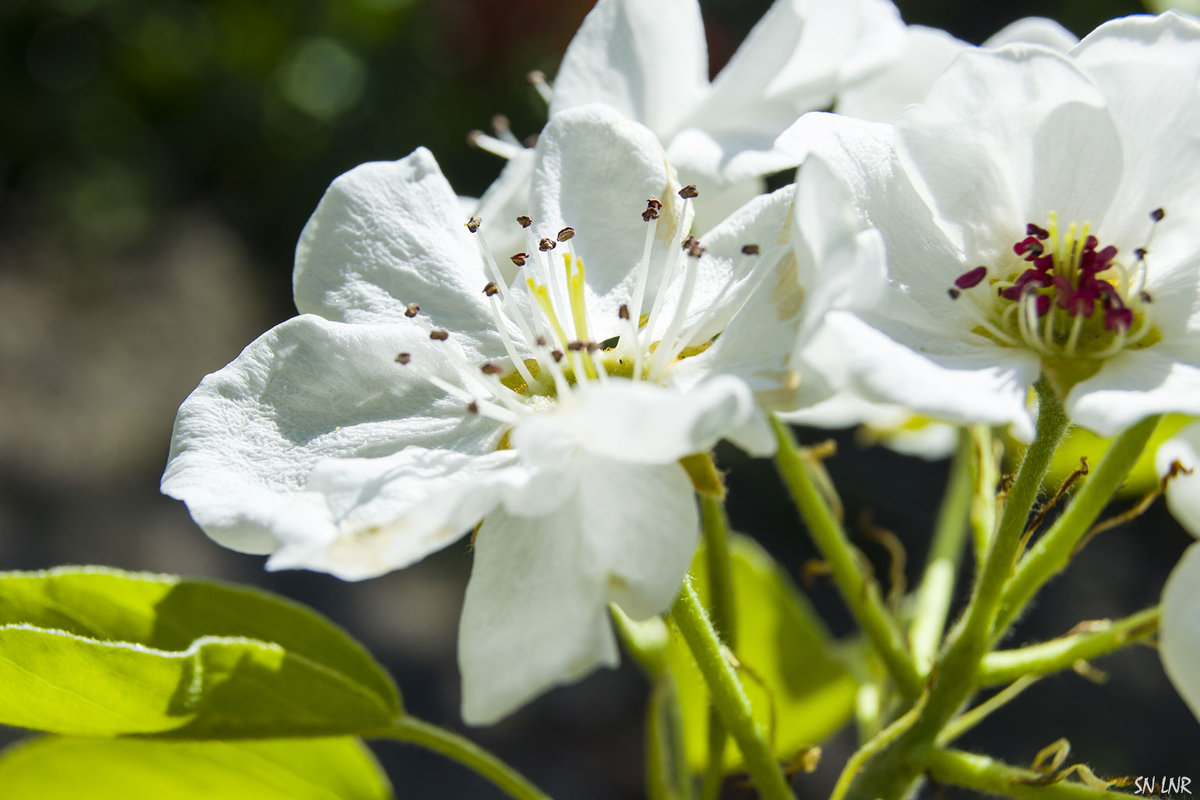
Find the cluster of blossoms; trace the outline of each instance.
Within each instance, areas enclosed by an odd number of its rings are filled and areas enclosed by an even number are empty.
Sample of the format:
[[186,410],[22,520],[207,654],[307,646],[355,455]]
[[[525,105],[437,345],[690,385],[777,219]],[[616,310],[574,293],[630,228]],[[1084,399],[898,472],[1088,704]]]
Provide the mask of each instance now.
[[[218,543],[270,557],[268,567],[319,569],[354,581],[405,567],[472,531],[474,561],[459,633],[464,719],[491,724],[543,691],[618,660],[609,603],[640,620],[668,610],[692,559],[699,528],[695,494],[717,479],[708,452],[723,439],[758,457],[775,451],[769,416],[811,424],[845,425],[893,416],[929,421],[933,455],[954,442],[953,425],[1010,426],[1018,439],[1033,435],[1030,391],[1039,380],[1050,386],[1075,424],[1111,436],[1154,413],[1200,414],[1200,24],[1177,13],[1114,20],[1079,41],[1052,22],[1023,19],[979,48],[903,22],[884,0],[832,4],[778,0],[725,68],[711,82],[696,0],[599,0],[568,49],[554,83],[541,82],[550,117],[534,148],[522,148],[506,131],[474,140],[510,160],[498,180],[467,213],[428,152],[356,168],[334,181],[299,238],[293,284],[299,316],[267,332],[225,368],[206,378],[180,408],[163,486]],[[1200,715],[1200,628],[1196,628],[1200,555],[1193,549],[1167,589],[1163,656],[1182,693]],[[1199,489],[1180,479],[1170,488],[1172,509],[1197,534]],[[766,195],[765,177],[798,167],[794,183]]]

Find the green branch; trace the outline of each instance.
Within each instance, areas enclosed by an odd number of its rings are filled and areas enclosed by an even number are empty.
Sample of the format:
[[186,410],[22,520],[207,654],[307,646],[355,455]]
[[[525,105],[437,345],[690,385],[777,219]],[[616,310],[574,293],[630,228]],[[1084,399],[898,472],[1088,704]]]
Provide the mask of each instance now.
[[750,703],[732,667],[725,656],[722,645],[702,605],[688,576],[671,611],[671,616],[687,644],[708,687],[712,701],[720,714],[726,728],[733,737],[741,751],[749,773],[764,800],[792,800],[794,796],[764,737],[763,732],[753,717]]
[[1001,599],[1002,611],[995,625],[995,634],[997,638],[1009,627],[1036,592],[1052,577],[1067,565],[1076,546],[1111,499],[1141,454],[1161,417],[1152,416],[1127,429],[1117,437],[1054,525],[1034,545],[1020,562]]
[[[729,525],[722,499],[710,496],[700,495],[706,563],[710,588],[712,621],[727,647],[736,651],[737,636],[735,596],[733,584],[733,572],[729,549]],[[701,786],[701,800],[717,800],[725,775],[724,757],[727,734],[717,709],[714,705],[709,712],[707,739],[707,762]]]
[[388,728],[369,733],[366,738],[383,738],[412,743],[443,755],[470,769],[516,800],[550,800],[549,796],[541,792],[526,779],[498,758],[460,735],[410,716],[403,716],[394,720]]
[[778,443],[775,459],[777,467],[818,548],[829,565],[833,578],[850,610],[884,663],[901,693],[910,701],[920,693],[923,681],[906,646],[901,630],[882,602],[877,584],[865,576],[856,552],[813,482],[803,455],[786,425],[776,418],[771,418]]
[[983,660],[978,679],[981,687],[1011,682],[1025,676],[1047,674],[1070,668],[1079,661],[1086,661],[1122,648],[1130,643],[1149,636],[1158,630],[1161,610],[1156,606],[1117,621],[1105,621],[1093,629],[1023,648],[991,652]]
[[933,749],[927,753],[924,760],[930,777],[937,782],[951,784],[985,793],[1003,795],[1021,800],[1110,800],[1116,794],[1082,784],[1068,781],[1048,782],[1048,774],[1011,766],[985,756],[949,749]]

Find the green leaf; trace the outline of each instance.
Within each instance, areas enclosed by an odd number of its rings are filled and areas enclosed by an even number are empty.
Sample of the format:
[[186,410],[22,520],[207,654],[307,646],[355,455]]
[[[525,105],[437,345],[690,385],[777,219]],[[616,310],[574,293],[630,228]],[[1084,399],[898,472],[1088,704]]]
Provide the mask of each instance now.
[[261,738],[362,732],[386,723],[401,710],[398,692],[387,674],[360,645],[333,624],[305,607],[261,591],[169,576],[127,573],[103,568],[64,568],[44,572],[0,574],[0,723],[71,735],[161,734],[180,738]]
[[298,739],[226,742],[171,742],[131,739],[86,739],[47,737],[14,746],[0,755],[0,783],[6,800],[126,800],[133,798],[168,798],[182,800],[387,800],[392,797],[390,784],[368,749],[355,738]]
[[[820,742],[848,721],[853,712],[857,687],[855,681],[830,650],[830,638],[816,614],[774,560],[752,540],[737,535],[730,542],[733,571],[737,635],[736,659],[745,667],[739,673],[757,719],[771,737],[772,748],[777,758],[789,760],[804,747]],[[676,679],[682,708],[687,760],[693,771],[700,772],[706,763],[709,695],[689,650],[674,628],[666,659]],[[701,599],[708,604],[710,596],[703,547],[693,560],[692,573]],[[741,754],[730,740],[724,761],[731,771],[740,767]]]

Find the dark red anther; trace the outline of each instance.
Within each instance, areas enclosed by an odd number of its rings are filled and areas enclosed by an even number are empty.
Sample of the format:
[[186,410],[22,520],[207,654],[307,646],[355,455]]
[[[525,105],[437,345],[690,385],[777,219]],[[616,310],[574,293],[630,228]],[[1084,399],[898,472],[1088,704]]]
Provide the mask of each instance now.
[[1040,317],[1044,316],[1049,312],[1051,305],[1051,298],[1047,295],[1037,295],[1035,302],[1035,308],[1037,316]]
[[969,289],[974,287],[983,281],[987,274],[987,268],[984,266],[978,266],[961,275],[955,279],[954,284],[958,289]]
[[1028,223],[1026,227],[1026,234],[1029,236],[1033,236],[1041,240],[1047,239],[1050,235],[1049,231],[1033,223]]
[[1133,315],[1131,310],[1127,308],[1113,308],[1105,310],[1105,328],[1110,331],[1115,331],[1120,328],[1128,331],[1132,324],[1133,320]]
[[486,375],[498,375],[503,373],[503,368],[497,365],[490,363],[485,363],[481,368],[482,373]]
[[1030,235],[1013,246],[1014,253],[1030,261],[1034,258],[1042,255],[1045,249],[1038,237]]

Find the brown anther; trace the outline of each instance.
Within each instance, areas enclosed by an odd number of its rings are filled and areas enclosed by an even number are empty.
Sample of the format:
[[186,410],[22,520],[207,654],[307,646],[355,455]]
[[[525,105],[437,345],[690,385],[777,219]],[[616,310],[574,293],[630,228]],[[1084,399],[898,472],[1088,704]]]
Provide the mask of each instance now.
[[958,298],[961,293],[958,289],[950,288],[948,292],[949,297],[953,300]]
[[510,121],[504,114],[497,114],[492,117],[491,123],[493,130],[498,133],[510,130]]
[[681,198],[690,199],[697,197],[699,193],[697,187],[694,185],[689,184],[680,189],[678,193]]
[[741,252],[745,255],[760,255],[760,249],[757,244],[748,244],[741,247]]
[[1134,250],[1134,253],[1137,260],[1143,260],[1148,254],[1148,250],[1143,247],[1139,247]]
[[548,252],[556,247],[556,243],[552,240],[548,238],[542,238],[539,243],[539,250],[543,252]]
[[527,148],[532,148],[536,146],[538,139],[538,134],[534,133],[527,136],[522,142],[523,146]]
[[699,241],[694,235],[689,234],[686,239],[684,239],[681,245],[681,249],[686,251],[693,247],[693,246],[698,245]]
[[467,407],[467,411],[472,414],[479,414],[479,407],[477,402],[471,401]]
[[1150,215],[1151,219],[1155,222],[1161,221],[1165,216],[1165,211],[1163,208],[1159,208],[1152,211]]
[[467,229],[472,233],[477,233],[482,222],[481,218],[477,217],[471,217],[466,224]]
[[443,329],[435,329],[430,331],[429,338],[436,341],[446,341],[449,337],[449,332]]
[[687,249],[687,253],[689,257],[700,259],[706,251],[706,248],[701,246],[699,240],[694,240],[691,245]]
[[567,346],[567,350],[574,352],[577,352],[585,348],[586,344],[581,341],[578,340],[570,342]]
[[503,368],[497,365],[490,363],[486,363],[481,366],[482,373],[486,375],[498,375],[503,373]]
[[524,266],[528,257],[527,253],[522,252],[512,255],[510,258],[513,264],[518,267]]
[[527,81],[532,85],[538,85],[546,82],[545,74],[540,70],[532,70],[527,75]]
[[547,345],[547,341],[545,337],[540,336],[536,338],[536,343],[539,347],[543,347]]
[[1139,296],[1141,301],[1145,303],[1151,303],[1153,299],[1151,295],[1148,291],[1141,291]]
[[420,309],[419,305],[416,303],[411,303],[406,306],[405,315],[406,317],[411,318],[415,317],[418,313]]
[[555,350],[551,351],[551,355],[554,361],[557,362],[561,361],[564,356],[562,350]]
[[485,135],[481,130],[472,130],[467,135],[466,140],[469,146],[474,147],[479,147],[479,139]]
[[651,198],[647,200],[647,207],[642,213],[642,218],[644,222],[649,222],[658,218],[663,204],[657,199]]
[[483,289],[484,294],[489,297],[493,296],[499,292],[499,288],[496,282],[490,280]]
[[619,308],[618,314],[620,319],[625,320],[630,320],[630,312],[627,304],[622,304]]
[[516,221],[520,224],[522,228],[527,228],[531,225],[533,220],[530,216],[526,215],[521,215],[516,217]]
[[406,365],[411,361],[411,357],[410,353],[406,352],[402,352],[397,354],[395,358],[395,362],[402,365]]
[[571,239],[575,236],[575,231],[572,227],[568,226],[562,229],[557,233],[556,237],[559,242],[565,242]]

